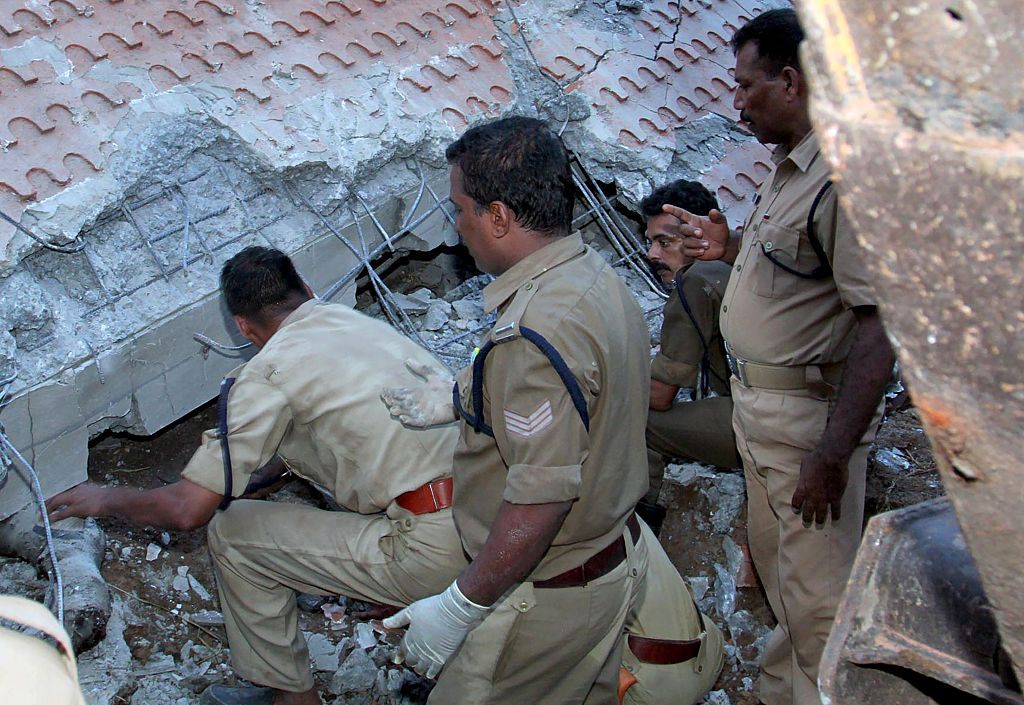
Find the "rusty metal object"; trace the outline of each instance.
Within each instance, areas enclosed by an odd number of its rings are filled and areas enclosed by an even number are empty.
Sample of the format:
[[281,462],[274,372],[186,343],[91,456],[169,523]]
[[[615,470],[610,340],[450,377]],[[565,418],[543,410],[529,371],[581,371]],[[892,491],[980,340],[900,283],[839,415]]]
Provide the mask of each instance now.
[[948,499],[943,498],[874,517],[869,525],[822,661],[819,685],[827,703],[899,703],[903,705],[957,705],[986,702],[1002,705],[1023,705],[1024,698],[1005,683],[998,672],[1001,649],[993,615]]
[[1019,0],[799,0],[795,2],[808,37],[801,56],[812,87],[811,110],[823,150],[832,167],[843,207],[853,223],[875,281],[886,326],[897,348],[908,386],[935,449],[939,467],[1019,679],[1024,681],[1024,524],[1019,515],[1024,504],[1024,274],[1024,66],[1024,4]]

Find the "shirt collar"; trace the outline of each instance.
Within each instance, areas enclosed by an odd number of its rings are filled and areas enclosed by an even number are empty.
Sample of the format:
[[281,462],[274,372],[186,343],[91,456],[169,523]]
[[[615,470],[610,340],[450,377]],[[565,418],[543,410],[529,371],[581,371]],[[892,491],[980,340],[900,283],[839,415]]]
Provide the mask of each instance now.
[[568,236],[553,238],[551,242],[518,262],[485,287],[483,292],[485,313],[490,313],[507,300],[525,283],[536,278],[551,269],[583,253],[584,245],[580,233],[576,232]]
[[777,146],[772,154],[772,160],[777,165],[788,159],[802,172],[806,172],[814,160],[818,157],[820,150],[814,131],[812,129],[792,150],[788,150],[782,145]]
[[314,308],[322,302],[319,299],[313,298],[302,304],[290,313],[281,323],[278,328],[278,331],[291,324],[301,320],[309,316],[312,312]]

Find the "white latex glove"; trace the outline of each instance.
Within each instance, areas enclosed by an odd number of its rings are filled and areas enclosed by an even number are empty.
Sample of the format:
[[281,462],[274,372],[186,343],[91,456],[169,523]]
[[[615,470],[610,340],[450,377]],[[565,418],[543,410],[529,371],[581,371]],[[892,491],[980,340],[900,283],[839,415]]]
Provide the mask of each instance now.
[[415,375],[425,380],[425,384],[414,387],[383,388],[380,396],[392,416],[405,425],[418,428],[425,428],[436,425],[450,423],[457,419],[452,398],[454,382],[450,376],[430,366],[407,358],[405,365]]
[[477,605],[464,596],[455,581],[442,593],[419,600],[382,622],[388,628],[409,627],[396,655],[395,663],[404,662],[419,673],[429,678],[436,678],[447,661],[462,643],[470,630],[482,621],[493,608]]

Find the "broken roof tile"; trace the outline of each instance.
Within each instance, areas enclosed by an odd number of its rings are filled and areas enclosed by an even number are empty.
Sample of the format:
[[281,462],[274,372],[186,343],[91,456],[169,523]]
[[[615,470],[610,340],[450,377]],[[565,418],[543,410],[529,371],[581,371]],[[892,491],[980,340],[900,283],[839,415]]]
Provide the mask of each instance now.
[[[234,0],[29,0],[0,3],[0,49],[19,48],[17,56],[30,57],[35,47],[37,56],[0,66],[0,147],[6,148],[0,182],[0,204],[7,208],[49,195],[105,167],[106,143],[134,100],[173,88],[195,84],[228,89],[236,95],[235,120],[252,122],[257,149],[263,141],[287,150],[298,145],[316,154],[326,149],[316,134],[295,130],[285,116],[307,99],[323,94],[367,113],[357,119],[369,129],[386,118],[382,101],[400,99],[399,109],[412,116],[439,115],[458,130],[479,115],[496,115],[515,99],[516,88],[493,17],[502,7],[491,0],[269,0],[256,3]],[[649,0],[638,14],[622,13],[617,31],[570,16],[552,16],[538,0],[516,3],[524,26],[511,28],[510,41],[528,40],[543,71],[571,93],[579,93],[596,109],[590,119],[626,147],[674,147],[674,129],[710,111],[733,118],[727,41],[735,27],[764,8],[759,0]],[[758,177],[753,150],[739,149],[714,175],[738,199],[749,190],[744,179]],[[380,93],[363,79],[387,75],[390,87]]]

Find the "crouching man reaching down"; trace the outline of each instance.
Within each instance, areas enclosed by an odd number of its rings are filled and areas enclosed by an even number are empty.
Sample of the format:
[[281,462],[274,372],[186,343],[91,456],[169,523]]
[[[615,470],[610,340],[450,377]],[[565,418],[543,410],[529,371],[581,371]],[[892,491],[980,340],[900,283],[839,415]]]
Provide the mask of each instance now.
[[[446,705],[500,703],[574,704],[615,703],[632,676],[620,684],[626,624],[637,619],[636,604],[647,591],[648,552],[661,549],[632,511],[647,489],[645,427],[648,400],[649,332],[631,293],[607,263],[570,231],[574,196],[568,154],[558,137],[538,120],[516,116],[472,128],[447,149],[457,230],[481,270],[498,276],[484,291],[484,309],[497,312],[497,320],[471,365],[458,376],[455,392],[444,383],[384,391],[393,415],[408,424],[448,423],[461,418],[461,434],[454,457],[455,521],[470,565],[443,593],[416,602],[384,623],[390,627],[409,626],[402,647],[405,661],[427,675],[440,675],[428,702]],[[721,635],[709,624],[709,633],[690,640],[688,654],[672,654],[695,672],[697,662],[710,673],[710,687],[721,664]],[[667,566],[688,599],[681,577]]]
[[[53,520],[74,516],[118,516],[153,527],[192,528],[206,524],[235,672],[262,688],[209,687],[203,702],[234,705],[321,703],[310,672],[307,647],[297,625],[296,591],[349,596],[399,607],[442,590],[467,566],[451,516],[451,456],[456,429],[409,429],[393,422],[377,398],[380,387],[406,375],[403,359],[426,365],[431,356],[387,325],[344,306],[315,301],[287,256],[276,250],[252,246],[235,255],[222,269],[221,284],[224,299],[242,334],[260,350],[222,385],[224,439],[209,431],[176,484],[148,491],[80,485],[47,502]],[[304,505],[229,499],[243,494],[251,475],[276,456],[283,458],[294,473],[328,489],[345,511],[327,511]]]

